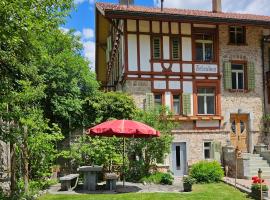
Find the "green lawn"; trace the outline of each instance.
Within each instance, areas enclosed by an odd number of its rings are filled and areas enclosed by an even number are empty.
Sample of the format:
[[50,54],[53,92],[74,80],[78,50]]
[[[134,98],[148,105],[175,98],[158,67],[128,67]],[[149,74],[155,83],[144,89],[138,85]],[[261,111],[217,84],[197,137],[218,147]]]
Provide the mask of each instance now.
[[41,200],[177,200],[181,199],[190,200],[243,200],[247,199],[247,195],[223,183],[218,184],[214,184],[196,185],[195,184],[193,192],[189,193],[139,193],[117,194],[108,194],[102,195],[104,194],[76,195],[46,195],[38,199]]

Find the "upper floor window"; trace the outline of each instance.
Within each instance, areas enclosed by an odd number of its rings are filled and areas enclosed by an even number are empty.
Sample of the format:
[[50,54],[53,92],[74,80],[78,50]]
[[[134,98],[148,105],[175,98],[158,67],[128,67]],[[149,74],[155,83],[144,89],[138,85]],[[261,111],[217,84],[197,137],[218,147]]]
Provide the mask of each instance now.
[[245,76],[245,68],[244,64],[233,64],[232,62],[232,69],[231,67],[232,73],[232,89],[244,89],[245,85],[244,81],[245,79],[244,74]]
[[161,59],[161,38],[159,37],[153,37],[153,56],[152,54],[153,59]]
[[162,106],[162,94],[154,94],[154,105],[157,106]]
[[172,59],[175,60],[181,59],[180,58],[180,42],[179,38],[175,37],[174,36],[171,40],[172,55]]
[[213,88],[198,88],[197,94],[198,98],[198,114],[202,114],[204,115],[211,114],[215,114],[215,89]]
[[214,36],[212,33],[208,33],[206,32],[204,33],[196,33],[195,36],[195,57],[196,61],[201,61],[210,62],[214,60]]
[[241,26],[230,26],[229,29],[229,39],[230,39],[229,43],[232,44],[245,44],[246,42],[246,32],[245,27]]
[[174,95],[172,96],[173,100],[172,98],[173,104],[173,114],[176,115],[180,115],[180,104],[181,106],[180,99],[180,95]]

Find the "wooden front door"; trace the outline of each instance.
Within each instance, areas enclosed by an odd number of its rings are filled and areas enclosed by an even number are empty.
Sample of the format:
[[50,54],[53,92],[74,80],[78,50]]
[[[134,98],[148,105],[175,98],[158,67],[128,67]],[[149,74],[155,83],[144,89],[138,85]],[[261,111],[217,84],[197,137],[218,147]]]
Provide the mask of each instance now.
[[230,138],[232,145],[236,148],[238,145],[238,149],[242,152],[247,152],[248,150],[248,115],[246,114],[231,114],[231,123]]

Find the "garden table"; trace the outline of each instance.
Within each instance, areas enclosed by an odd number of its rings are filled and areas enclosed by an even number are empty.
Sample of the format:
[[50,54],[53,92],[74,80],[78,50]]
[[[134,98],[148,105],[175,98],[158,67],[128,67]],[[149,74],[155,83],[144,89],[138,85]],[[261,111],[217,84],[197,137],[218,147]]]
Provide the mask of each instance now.
[[84,180],[83,187],[85,190],[94,191],[96,190],[97,180],[97,174],[102,171],[103,167],[101,166],[82,166],[78,168],[78,171],[83,173]]

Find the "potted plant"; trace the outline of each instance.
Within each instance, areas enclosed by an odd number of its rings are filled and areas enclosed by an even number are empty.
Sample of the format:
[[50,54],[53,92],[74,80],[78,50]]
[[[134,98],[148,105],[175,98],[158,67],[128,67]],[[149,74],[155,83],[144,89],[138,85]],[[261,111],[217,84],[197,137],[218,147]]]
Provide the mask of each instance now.
[[183,182],[184,192],[188,192],[192,191],[192,185],[197,181],[195,179],[189,176],[184,176],[183,178]]
[[268,197],[268,186],[265,184],[264,179],[260,179],[259,177],[255,176],[253,177],[252,178],[251,195],[252,197],[256,199],[260,199],[261,191],[261,187],[262,189],[263,198],[264,197]]

